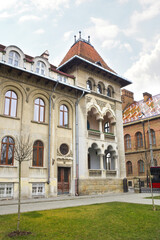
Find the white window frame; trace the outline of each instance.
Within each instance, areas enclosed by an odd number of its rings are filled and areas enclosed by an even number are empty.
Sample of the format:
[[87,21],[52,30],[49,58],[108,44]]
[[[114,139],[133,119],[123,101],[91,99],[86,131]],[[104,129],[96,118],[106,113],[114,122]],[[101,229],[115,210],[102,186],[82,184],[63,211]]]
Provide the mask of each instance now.
[[12,50],[9,52],[9,59],[8,60],[9,64],[13,65],[14,66],[19,66],[20,58],[20,56],[16,51]]
[[[32,183],[32,196],[44,196],[45,194],[45,184],[43,183]],[[41,187],[42,189],[42,191],[38,191],[40,190]],[[33,188],[35,188],[35,191],[33,191]]]
[[67,77],[63,76],[59,74],[58,75],[57,77],[58,81],[62,82],[67,83]]
[[41,75],[45,76],[46,68],[46,64],[45,63],[41,61],[37,61],[36,66],[36,73]]
[[[0,198],[12,198],[13,196],[13,191],[14,193],[13,188],[13,183],[0,183]],[[10,188],[10,190],[8,189],[6,188]],[[4,190],[5,191],[2,190],[3,188]]]

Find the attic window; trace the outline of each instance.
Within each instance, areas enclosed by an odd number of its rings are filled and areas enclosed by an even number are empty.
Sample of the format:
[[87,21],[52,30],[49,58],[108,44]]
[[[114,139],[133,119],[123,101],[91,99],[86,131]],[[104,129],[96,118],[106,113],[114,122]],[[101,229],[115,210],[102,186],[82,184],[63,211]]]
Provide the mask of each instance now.
[[102,66],[101,62],[100,61],[96,61],[95,63],[100,66]]

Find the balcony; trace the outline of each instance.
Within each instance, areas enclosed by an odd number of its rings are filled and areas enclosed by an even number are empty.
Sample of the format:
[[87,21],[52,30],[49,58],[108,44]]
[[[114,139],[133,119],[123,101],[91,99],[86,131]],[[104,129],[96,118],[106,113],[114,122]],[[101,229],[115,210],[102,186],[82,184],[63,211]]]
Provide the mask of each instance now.
[[99,130],[89,129],[88,132],[88,137],[91,136],[100,137],[100,131]]
[[102,170],[96,169],[89,169],[89,177],[101,177],[102,173]]
[[115,139],[115,135],[113,133],[109,132],[104,132],[104,134],[105,140],[107,138],[111,139]]

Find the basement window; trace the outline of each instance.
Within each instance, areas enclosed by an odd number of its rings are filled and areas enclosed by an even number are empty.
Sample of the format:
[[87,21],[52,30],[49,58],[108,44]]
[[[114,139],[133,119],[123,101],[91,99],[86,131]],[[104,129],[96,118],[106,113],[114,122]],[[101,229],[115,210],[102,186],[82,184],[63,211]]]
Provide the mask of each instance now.
[[8,198],[13,197],[13,183],[1,183],[0,186],[0,198]]
[[43,196],[45,193],[45,187],[44,183],[33,183],[32,186],[32,196]]

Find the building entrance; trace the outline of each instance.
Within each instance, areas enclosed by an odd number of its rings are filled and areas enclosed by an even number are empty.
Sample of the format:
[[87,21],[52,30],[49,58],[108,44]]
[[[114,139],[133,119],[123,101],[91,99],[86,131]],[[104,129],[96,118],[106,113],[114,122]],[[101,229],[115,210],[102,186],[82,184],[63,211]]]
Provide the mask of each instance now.
[[70,183],[70,168],[66,167],[58,167],[58,194],[67,194],[69,193]]

